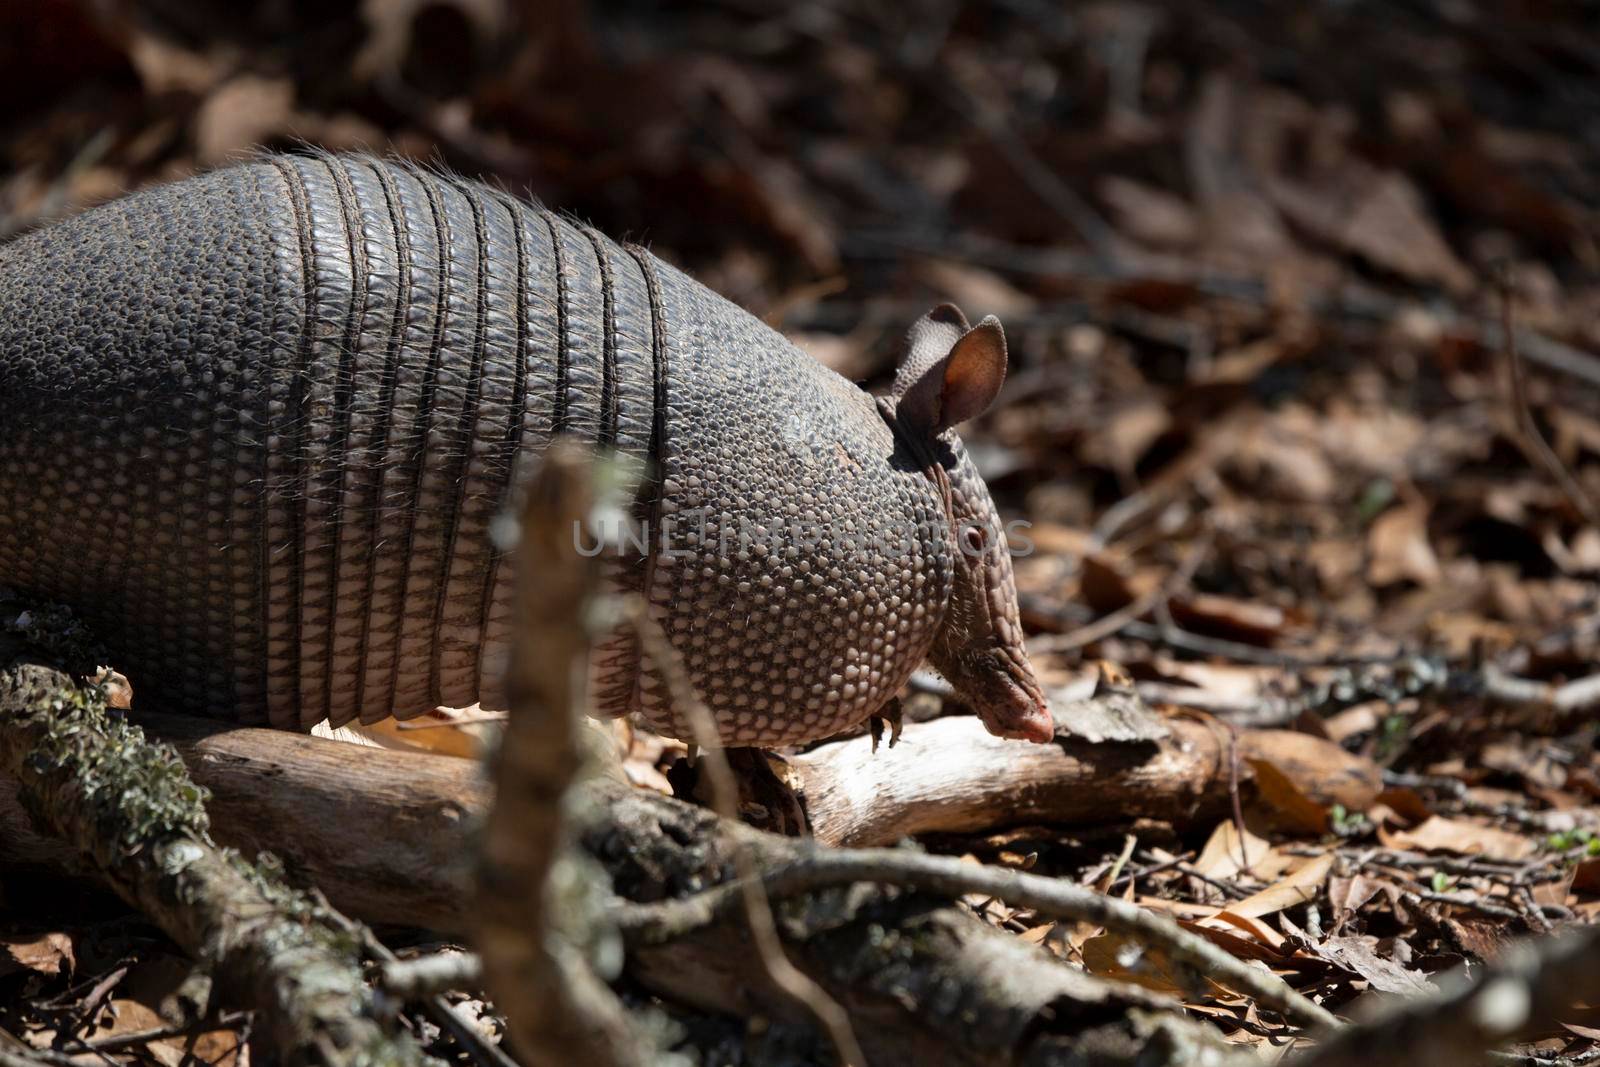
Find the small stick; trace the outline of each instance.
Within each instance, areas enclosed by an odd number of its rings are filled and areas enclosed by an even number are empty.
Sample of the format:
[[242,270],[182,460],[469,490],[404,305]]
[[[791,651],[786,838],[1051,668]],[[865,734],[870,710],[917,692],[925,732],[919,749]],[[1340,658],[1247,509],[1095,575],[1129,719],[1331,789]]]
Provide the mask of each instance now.
[[1188,585],[1210,548],[1213,538],[1209,531],[1190,550],[1180,565],[1167,580],[1132,602],[1070,633],[1042,637],[1030,642],[1030,651],[1059,652],[1075,650],[1113,635],[1169,599]]
[[[1160,946],[1174,962],[1225,983],[1303,1026],[1327,1031],[1339,1027],[1337,1018],[1272,974],[1247,965],[1164,916],[1077,885],[1028,873],[967,863],[950,857],[932,856],[896,849],[821,850],[764,872],[759,878],[769,897],[783,898],[852,882],[877,882],[952,897],[978,893],[1055,919],[1093,923]],[[665,943],[718,920],[738,903],[741,884],[724,884],[690,897],[646,905],[628,904],[618,906],[618,926],[629,943]]]
[[593,1067],[643,1067],[659,1060],[652,1038],[639,1029],[580,947],[592,935],[595,907],[584,907],[584,893],[597,892],[577,869],[563,797],[583,778],[585,760],[577,720],[583,703],[582,668],[590,652],[591,612],[599,576],[597,560],[579,557],[573,531],[593,514],[597,481],[593,459],[583,447],[562,439],[548,448],[528,486],[520,518],[514,639],[506,680],[513,713],[492,765],[497,795],[483,826],[476,900],[475,942],[482,953],[487,990],[504,1011],[520,1053],[533,1064],[585,1063]]
[[380,973],[380,983],[385,991],[402,1000],[416,999],[453,990],[480,990],[483,976],[481,959],[475,954],[465,952],[434,953],[409,960],[392,959],[385,962]]
[[1537,427],[1527,397],[1521,358],[1514,329],[1510,279],[1503,274],[1498,283],[1501,300],[1502,335],[1512,390],[1513,414],[1525,451],[1551,475],[1569,501],[1591,527],[1600,529],[1600,508],[1554,452]]

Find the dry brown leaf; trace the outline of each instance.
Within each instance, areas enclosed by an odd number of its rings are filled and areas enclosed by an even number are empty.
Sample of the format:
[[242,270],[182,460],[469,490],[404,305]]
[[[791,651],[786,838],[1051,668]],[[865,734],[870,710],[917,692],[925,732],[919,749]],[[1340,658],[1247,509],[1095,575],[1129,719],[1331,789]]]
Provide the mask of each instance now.
[[1367,570],[1367,578],[1374,586],[1388,586],[1406,580],[1425,586],[1437,583],[1441,573],[1439,563],[1428,539],[1428,509],[1425,504],[1417,503],[1394,508],[1379,516],[1373,523],[1368,536],[1369,560]]
[[1300,226],[1336,246],[1365,258],[1379,267],[1417,281],[1442,285],[1460,293],[1473,287],[1473,276],[1456,256],[1429,215],[1427,206],[1415,185],[1398,171],[1379,171],[1350,157],[1331,178],[1311,187],[1275,177],[1267,182],[1273,203]]
[[1220,880],[1227,880],[1241,873],[1241,857],[1243,857],[1252,875],[1259,878],[1274,877],[1289,866],[1291,859],[1272,847],[1270,843],[1245,829],[1242,845],[1239,832],[1232,820],[1225,820],[1217,825],[1194,865],[1201,874]]
[[1427,995],[1436,991],[1423,975],[1377,955],[1377,938],[1368,935],[1329,937],[1311,947],[1318,956],[1365,978],[1372,988],[1381,992],[1413,996]]
[[1019,938],[1025,942],[1033,944],[1041,944],[1046,941],[1056,928],[1056,923],[1050,922],[1028,929],[1019,935]]
[[1155,247],[1187,247],[1198,241],[1201,231],[1200,222],[1194,210],[1187,201],[1164,190],[1120,176],[1108,175],[1101,180],[1098,187],[1099,196],[1112,211],[1118,229],[1140,242]]
[[1106,613],[1120,609],[1159,585],[1164,576],[1154,568],[1141,568],[1124,553],[1113,547],[1107,547],[1083,557],[1079,591],[1084,600],[1097,612]]
[[1147,945],[1128,935],[1113,931],[1108,931],[1083,942],[1080,952],[1084,967],[1089,973],[1121,981],[1127,981],[1158,992],[1177,994],[1185,992],[1180,972],[1157,946]]
[[48,977],[71,973],[76,965],[72,940],[66,933],[50,932],[36,936],[0,939],[0,975],[29,971]]
[[1376,730],[1391,710],[1386,701],[1371,701],[1347,708],[1323,719],[1323,725],[1329,739],[1339,743],[1351,737]]
[[1368,901],[1381,892],[1399,891],[1392,882],[1358,873],[1349,877],[1334,875],[1330,877],[1328,885],[1328,897],[1334,913],[1335,932]]
[[1593,859],[1580,862],[1574,870],[1570,887],[1573,891],[1591,894],[1600,894],[1600,859]]
[[1243,931],[1255,940],[1276,950],[1281,950],[1286,941],[1279,933],[1253,917],[1236,913],[1225,909],[1218,912],[1214,915],[1200,921],[1201,926],[1208,924],[1213,930],[1226,926]]
[[285,133],[292,124],[295,86],[286,79],[241,75],[219,86],[207,99],[195,115],[196,158],[203,164],[217,164]]
[[1316,897],[1332,868],[1335,856],[1330,852],[1311,859],[1270,886],[1244,899],[1228,904],[1216,918],[1223,919],[1225,915],[1246,918],[1257,918],[1308,902]]
[[1274,822],[1285,829],[1319,836],[1329,830],[1329,820],[1327,811],[1303,792],[1295,782],[1271,761],[1252,759],[1247,761],[1255,773],[1256,793],[1257,801],[1271,811]]
[[1221,636],[1246,643],[1270,647],[1281,637],[1288,622],[1287,612],[1275,606],[1218,595],[1187,592],[1172,599],[1168,605],[1174,619],[1184,629]]
[[1034,299],[1020,290],[998,273],[975,265],[944,259],[928,259],[918,262],[916,274],[943,298],[955,303],[974,321],[990,313],[1004,318],[1008,316],[1020,316],[1032,310],[1035,305]]
[[1379,835],[1386,847],[1424,851],[1447,851],[1462,855],[1481,855],[1489,858],[1514,861],[1525,859],[1537,851],[1537,842],[1522,835],[1465,821],[1449,819],[1439,816],[1432,816],[1414,829],[1388,832],[1379,827]]
[[1138,463],[1153,444],[1172,427],[1172,416],[1167,403],[1152,398],[1128,403],[1109,413],[1101,429],[1083,445],[1082,456],[1086,462],[1103,465],[1125,477],[1131,477]]
[[[97,1019],[97,1024],[91,1035],[94,1041],[121,1037],[167,1026],[168,1022],[156,1011],[136,999],[114,998]],[[143,1053],[166,1067],[180,1067],[186,1058],[182,1048],[165,1041],[151,1041],[142,1046]]]
[[1254,921],[1235,916],[1216,924],[1211,920],[1222,917],[1218,915],[1195,921],[1180,921],[1179,925],[1190,932],[1202,937],[1239,959],[1253,959],[1274,964],[1283,962],[1284,957],[1282,949],[1285,942],[1281,935]]

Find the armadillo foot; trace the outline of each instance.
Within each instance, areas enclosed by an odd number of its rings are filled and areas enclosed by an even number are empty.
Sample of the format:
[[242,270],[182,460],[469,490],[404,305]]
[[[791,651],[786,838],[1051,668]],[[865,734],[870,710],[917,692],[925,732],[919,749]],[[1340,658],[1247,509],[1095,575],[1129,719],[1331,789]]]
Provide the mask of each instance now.
[[[782,758],[757,748],[735,747],[722,750],[738,787],[739,817],[746,823],[760,829],[786,836],[804,836],[809,827],[802,801],[772,762]],[[698,765],[691,765],[688,760],[679,760],[666,772],[675,797],[706,805],[711,803],[710,784]]]
[[872,740],[872,752],[876,753],[882,736],[884,725],[887,721],[890,727],[889,748],[893,748],[900,738],[903,726],[903,717],[901,703],[899,697],[895,696],[876,714],[869,718],[869,728]]

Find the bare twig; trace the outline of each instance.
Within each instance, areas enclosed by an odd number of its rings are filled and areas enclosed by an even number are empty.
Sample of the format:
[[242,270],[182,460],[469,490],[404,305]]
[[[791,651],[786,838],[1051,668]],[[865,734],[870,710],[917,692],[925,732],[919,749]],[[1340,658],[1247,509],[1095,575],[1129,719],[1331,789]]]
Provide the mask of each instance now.
[[1552,477],[1575,509],[1592,528],[1600,529],[1600,507],[1555,453],[1538,429],[1527,395],[1517,335],[1513,327],[1512,299],[1509,280],[1502,276],[1500,283],[1502,338],[1511,386],[1512,412],[1524,451]]
[[414,999],[454,990],[472,990],[480,988],[483,980],[481,959],[476,954],[464,952],[442,952],[407,960],[393,959],[385,962],[380,973],[380,983],[386,992],[399,999]]
[[[484,1067],[519,1067],[497,1044],[490,1041],[482,1032],[459,1017],[443,997],[443,990],[434,990],[413,996],[431,1020],[443,1030],[451,1035],[459,1046],[478,1064]],[[386,969],[399,964],[398,958],[366,927],[351,923],[351,933],[361,939],[364,948],[370,955],[380,960]],[[481,977],[481,961],[473,957],[477,972]],[[392,992],[386,983],[385,988]]]
[[[1077,885],[1017,871],[976,865],[957,859],[894,849],[863,849],[846,851],[821,850],[766,872],[760,877],[768,896],[783,898],[851,882],[879,882],[952,897],[979,893],[1056,919],[1093,923],[1160,946],[1172,961],[1235,988],[1303,1026],[1321,1030],[1339,1026],[1331,1014],[1270,973],[1250,967],[1205,940],[1182,929],[1169,918]],[[647,905],[625,904],[619,910],[619,926],[630,943],[661,943],[721,919],[736,905],[744,888],[741,884],[725,884],[691,897]]]
[[156,1027],[141,1031],[82,1041],[80,1047],[89,1051],[103,1053],[138,1047],[154,1041],[172,1038],[193,1036],[215,1030],[231,1028],[249,1019],[251,1013],[235,1011],[222,1013],[187,1023]]

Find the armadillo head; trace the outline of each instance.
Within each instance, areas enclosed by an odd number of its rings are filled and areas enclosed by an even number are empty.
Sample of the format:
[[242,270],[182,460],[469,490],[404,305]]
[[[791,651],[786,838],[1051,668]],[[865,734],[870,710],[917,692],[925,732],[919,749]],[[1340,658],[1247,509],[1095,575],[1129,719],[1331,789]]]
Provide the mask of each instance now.
[[943,469],[950,493],[949,519],[956,552],[950,599],[928,658],[975,710],[993,735],[1048,743],[1053,737],[1053,721],[1026,653],[1009,550],[991,496],[952,427],[987,410],[1003,384],[1007,359],[1004,333],[993,315],[972,328],[958,308],[944,303],[924,316],[912,327],[891,394],[897,428]]

